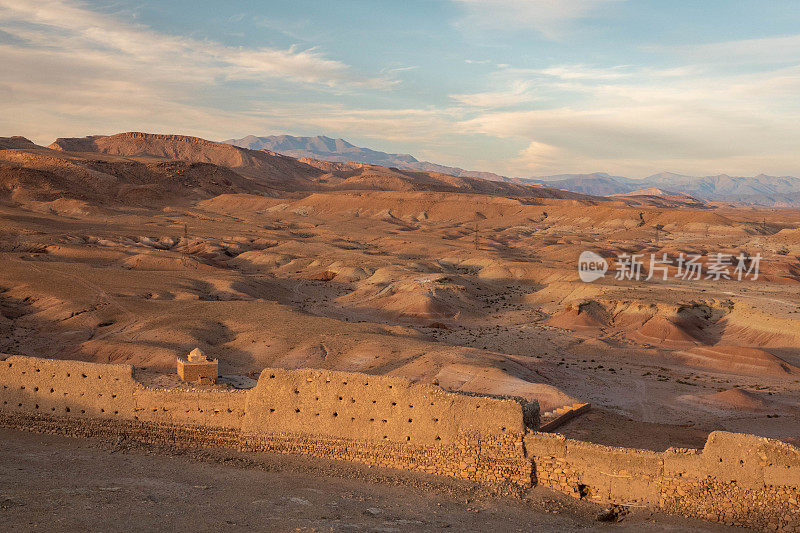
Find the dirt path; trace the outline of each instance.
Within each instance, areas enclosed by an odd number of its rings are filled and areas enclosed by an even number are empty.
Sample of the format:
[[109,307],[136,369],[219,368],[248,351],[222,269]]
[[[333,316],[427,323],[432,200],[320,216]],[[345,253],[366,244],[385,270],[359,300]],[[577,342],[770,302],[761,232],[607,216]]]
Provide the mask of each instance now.
[[103,443],[0,429],[0,517],[5,531],[214,531],[225,530],[254,531],[534,531],[727,531],[724,527],[634,509],[621,523],[608,524],[594,521],[600,507],[536,488],[521,498],[493,495],[473,484],[423,475],[290,456],[212,451],[193,451]]

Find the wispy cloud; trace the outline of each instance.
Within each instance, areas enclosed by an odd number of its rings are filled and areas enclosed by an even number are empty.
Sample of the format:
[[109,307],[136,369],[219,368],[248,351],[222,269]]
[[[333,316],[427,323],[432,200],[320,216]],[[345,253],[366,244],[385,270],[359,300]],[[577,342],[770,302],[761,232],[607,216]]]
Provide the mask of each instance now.
[[800,34],[752,39],[736,40],[695,45],[691,44],[667,47],[648,47],[649,50],[676,53],[692,61],[708,63],[730,64],[769,65],[785,63],[794,64],[800,63]]
[[[481,135],[505,138],[524,145],[517,157],[511,159],[505,172],[523,175],[535,173],[605,170],[634,174],[648,174],[659,168],[686,172],[727,172],[758,173],[767,166],[777,172],[792,173],[796,165],[793,144],[800,134],[800,104],[795,97],[800,88],[800,67],[788,67],[757,74],[713,73],[698,66],[660,71],[651,68],[613,67],[606,69],[555,66],[544,70],[516,70],[513,75],[521,77],[507,81],[510,94],[525,80],[527,89],[542,95],[558,94],[561,99],[518,109],[482,108],[459,122],[459,129]],[[470,98],[461,96],[460,101],[469,102]]]
[[616,2],[621,2],[626,0],[453,0],[463,6],[465,10],[464,18],[459,23],[463,28],[478,29],[526,30],[535,31],[549,39],[560,39],[573,28],[576,21],[591,16],[600,8]]
[[563,156],[564,149],[544,143],[535,141],[531,141],[518,155],[512,162],[513,167],[524,169],[526,175],[537,174],[551,170],[554,164],[559,162]]
[[450,95],[450,97],[458,102],[467,106],[481,108],[502,108],[515,106],[535,100],[536,96],[532,92],[532,88],[533,84],[527,80],[516,80],[510,84],[508,88],[503,90],[477,93],[461,94]]
[[435,143],[449,137],[454,144],[459,141],[453,137],[453,126],[461,115],[456,108],[414,108],[382,109],[354,108],[336,104],[306,104],[301,107],[294,105],[276,107],[254,108],[251,112],[252,116],[263,117],[264,121],[278,128],[282,127],[307,132],[328,133],[345,131],[356,137],[378,139],[404,143],[418,143],[421,139],[426,143]]
[[49,0],[31,2],[24,0],[0,0],[0,29],[15,39],[24,49],[43,50],[60,56],[65,61],[81,61],[87,59],[112,65],[124,65],[129,69],[133,68],[171,75],[176,78],[212,82],[217,78],[263,80],[277,77],[299,82],[335,86],[349,85],[377,87],[386,84],[385,80],[359,76],[348,66],[338,61],[329,59],[315,49],[238,48],[207,41],[165,34],[93,11],[76,2]]

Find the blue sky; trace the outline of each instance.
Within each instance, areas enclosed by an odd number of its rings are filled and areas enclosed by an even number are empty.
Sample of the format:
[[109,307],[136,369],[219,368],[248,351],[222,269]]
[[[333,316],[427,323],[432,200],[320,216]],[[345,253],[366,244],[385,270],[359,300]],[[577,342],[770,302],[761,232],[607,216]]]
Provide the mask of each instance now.
[[0,0],[0,135],[24,135],[46,145],[56,137],[135,131],[180,133],[218,140],[250,134],[329,135],[383,151],[412,153],[420,159],[514,176],[600,171],[638,177],[657,172],[800,175],[800,6],[797,1],[501,0],[386,1],[110,2]]

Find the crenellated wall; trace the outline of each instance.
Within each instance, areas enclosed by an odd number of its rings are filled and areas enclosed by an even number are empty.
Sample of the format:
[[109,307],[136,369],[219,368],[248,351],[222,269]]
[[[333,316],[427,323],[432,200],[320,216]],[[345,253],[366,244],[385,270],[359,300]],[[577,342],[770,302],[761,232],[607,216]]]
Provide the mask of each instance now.
[[457,394],[398,378],[332,371],[265,369],[253,390],[236,391],[147,388],[135,380],[132,366],[9,356],[0,361],[0,425],[84,437],[127,438],[144,442],[196,446],[223,446],[247,450],[295,453],[426,472],[493,484],[510,483],[527,488],[535,483],[575,496],[604,503],[660,508],[672,513],[767,530],[800,531],[800,449],[782,442],[748,435],[713,432],[702,450],[671,449],[663,453],[603,446],[532,431],[539,406],[515,399]]

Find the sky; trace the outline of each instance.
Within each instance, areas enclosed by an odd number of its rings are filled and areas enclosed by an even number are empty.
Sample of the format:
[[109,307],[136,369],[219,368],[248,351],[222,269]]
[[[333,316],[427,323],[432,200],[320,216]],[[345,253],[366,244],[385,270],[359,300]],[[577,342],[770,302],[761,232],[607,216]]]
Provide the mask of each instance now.
[[214,140],[253,135],[283,134],[340,136],[358,145],[395,153],[410,153],[422,160],[519,177],[596,172],[638,177],[665,171],[691,175],[800,175],[800,3],[796,0],[514,0],[162,1],[0,0],[0,136],[23,135],[45,146],[56,138],[135,131],[192,135]]

